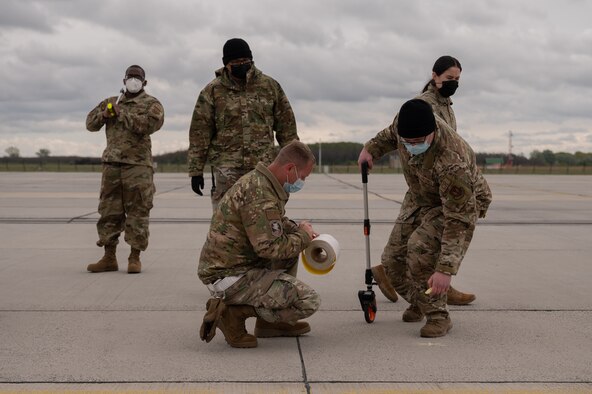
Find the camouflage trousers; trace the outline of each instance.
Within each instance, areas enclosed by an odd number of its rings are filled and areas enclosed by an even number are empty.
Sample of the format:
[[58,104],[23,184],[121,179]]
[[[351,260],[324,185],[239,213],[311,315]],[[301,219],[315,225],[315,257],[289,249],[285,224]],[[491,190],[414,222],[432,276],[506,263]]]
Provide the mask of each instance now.
[[214,167],[213,171],[216,186],[211,195],[211,200],[214,213],[215,212],[219,202],[229,189],[244,175],[254,169],[241,168]]
[[125,230],[125,241],[135,249],[146,250],[148,245],[149,231],[149,213],[153,205],[153,199],[155,188],[153,181],[153,169],[147,166],[112,163],[104,163],[103,168],[100,199],[98,210],[100,217],[97,223],[97,229],[99,237],[98,246],[117,245],[121,232]]
[[[382,255],[381,262],[394,288],[406,301],[413,305],[417,305],[428,317],[433,319],[444,318],[448,316],[446,293],[432,296],[424,293],[428,289],[427,281],[435,271],[441,248],[441,241],[444,228],[444,217],[441,207],[417,209],[410,217],[398,217]],[[463,242],[460,259],[464,257],[471,241],[474,229],[474,225],[468,229]]]
[[295,273],[296,264],[292,265],[288,264],[287,269],[273,269],[255,268],[247,272],[245,276],[227,290],[224,302],[228,305],[250,305],[254,307],[259,317],[271,323],[280,322],[286,322],[292,324],[301,319],[307,318],[317,311],[320,305],[320,297],[316,291],[289,273]]

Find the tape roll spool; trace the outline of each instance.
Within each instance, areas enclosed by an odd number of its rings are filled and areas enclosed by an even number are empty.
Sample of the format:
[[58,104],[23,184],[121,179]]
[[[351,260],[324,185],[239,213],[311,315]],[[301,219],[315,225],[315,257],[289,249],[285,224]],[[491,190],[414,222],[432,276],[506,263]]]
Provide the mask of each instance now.
[[338,241],[332,236],[328,234],[319,234],[302,253],[302,262],[305,269],[312,274],[323,275],[331,271],[336,263],[340,250]]

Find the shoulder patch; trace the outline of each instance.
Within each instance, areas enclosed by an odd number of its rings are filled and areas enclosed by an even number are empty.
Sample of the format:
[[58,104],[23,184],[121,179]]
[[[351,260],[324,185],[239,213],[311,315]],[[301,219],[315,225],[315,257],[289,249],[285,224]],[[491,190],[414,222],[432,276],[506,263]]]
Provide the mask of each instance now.
[[266,209],[265,212],[265,216],[268,221],[269,228],[272,236],[277,237],[282,236],[283,232],[282,220],[280,212],[276,209]]
[[276,237],[278,237],[282,235],[283,231],[282,227],[281,222],[280,220],[271,220],[269,223],[271,231],[271,234]]
[[462,198],[464,194],[464,189],[456,185],[453,185],[450,190],[450,195],[456,200],[458,200]]
[[465,197],[465,193],[466,195],[469,191],[467,190],[463,187],[459,185],[452,185],[449,192],[451,197],[456,200],[459,201],[464,199]]
[[160,106],[158,105],[152,105],[149,111],[149,112],[152,117],[159,118],[162,114],[163,111],[162,111]]

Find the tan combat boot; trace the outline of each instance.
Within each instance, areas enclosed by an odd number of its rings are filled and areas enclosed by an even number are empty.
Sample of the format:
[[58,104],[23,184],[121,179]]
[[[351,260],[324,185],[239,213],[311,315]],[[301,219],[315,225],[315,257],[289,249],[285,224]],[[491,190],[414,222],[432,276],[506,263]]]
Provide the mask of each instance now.
[[409,306],[404,312],[402,316],[402,320],[405,322],[418,322],[422,320],[423,320],[424,315],[421,311],[418,306],[414,305],[409,305]]
[[285,322],[272,323],[268,322],[261,318],[257,318],[254,332],[256,337],[260,338],[279,337],[293,337],[302,335],[311,331],[310,326],[307,322],[301,321],[296,322],[294,326]]
[[380,290],[386,298],[395,303],[398,299],[398,296],[395,290],[386,274],[383,264],[381,264],[371,268],[372,274],[374,279],[378,285]]
[[104,246],[105,251],[104,256],[96,263],[87,265],[87,270],[91,272],[95,272],[118,271],[118,265],[116,257],[116,245],[110,246]]
[[450,286],[447,295],[447,305],[465,305],[469,304],[475,300],[476,296],[470,293],[464,293],[457,290]]
[[228,305],[222,314],[217,326],[222,332],[228,344],[233,347],[238,348],[252,348],[257,347],[257,338],[247,332],[245,325],[245,320],[249,317],[253,317],[257,316],[254,307],[247,305]]
[[429,317],[426,323],[421,329],[420,332],[421,337],[425,337],[429,338],[445,336],[452,327],[451,319],[448,317],[444,319],[431,319]]
[[140,273],[141,271],[140,250],[133,248],[132,248],[130,254],[128,258],[128,273],[131,274],[136,273]]

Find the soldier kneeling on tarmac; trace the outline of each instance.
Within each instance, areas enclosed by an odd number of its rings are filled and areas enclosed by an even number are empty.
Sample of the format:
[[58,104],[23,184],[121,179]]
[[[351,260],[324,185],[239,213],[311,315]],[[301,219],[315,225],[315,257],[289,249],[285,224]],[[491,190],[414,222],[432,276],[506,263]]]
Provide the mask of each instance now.
[[[231,187],[219,203],[212,219],[208,235],[200,256],[198,271],[199,278],[208,288],[212,296],[206,304],[207,309],[200,331],[201,339],[210,343],[218,327],[231,347],[250,348],[257,346],[257,338],[297,336],[310,332],[309,323],[298,320],[309,317],[319,309],[320,297],[313,289],[295,277],[299,253],[308,247],[313,238],[317,236],[310,223],[303,221],[297,224],[285,217],[285,206],[291,193],[297,192],[303,187],[306,177],[311,173],[315,163],[314,155],[306,145],[298,141],[293,141],[281,149],[275,160],[268,166],[260,163]],[[254,335],[248,333],[245,326],[245,320],[250,317],[257,317]]]

